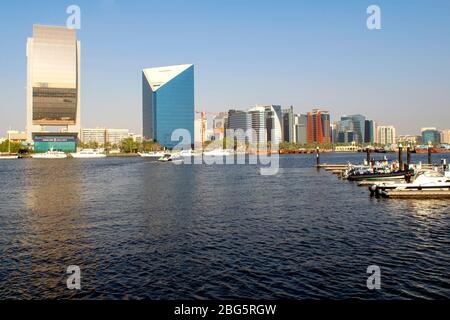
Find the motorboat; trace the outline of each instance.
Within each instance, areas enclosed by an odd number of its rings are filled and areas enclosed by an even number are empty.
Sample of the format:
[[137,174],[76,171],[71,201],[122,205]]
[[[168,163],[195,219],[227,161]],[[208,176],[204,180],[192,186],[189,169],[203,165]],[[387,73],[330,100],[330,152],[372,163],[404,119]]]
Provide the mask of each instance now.
[[184,157],[183,157],[179,154],[166,154],[157,161],[162,162],[169,162],[177,164],[181,164],[184,163]]
[[20,156],[16,154],[12,154],[6,153],[8,154],[0,154],[0,160],[9,160],[18,159],[19,157]]
[[224,157],[229,156],[234,154],[234,151],[223,149],[214,149],[216,150],[206,151],[202,154],[205,156],[218,157]]
[[369,190],[372,196],[389,197],[390,192],[394,191],[400,192],[406,195],[410,192],[420,192],[426,195],[433,192],[448,193],[450,196],[450,175],[445,172],[441,172],[434,170],[420,170],[414,177],[412,182],[408,183],[383,183],[375,184],[369,187]]
[[59,151],[55,151],[52,149],[44,153],[39,153],[31,155],[32,158],[35,159],[65,159],[67,158],[67,154],[63,152]]
[[71,156],[76,159],[96,158],[105,158],[106,156],[106,154],[102,151],[104,150],[94,149],[84,149],[77,153],[71,153]]
[[163,157],[167,154],[164,152],[146,152],[142,153],[138,153],[140,157],[146,158],[150,158],[159,159],[162,157]]
[[397,165],[395,162],[391,165],[386,161],[384,161],[375,163],[375,165],[371,166],[366,165],[362,166],[355,166],[349,165],[349,168],[343,173],[343,178],[347,179],[350,181],[362,181],[402,179],[406,179],[406,177],[410,175],[414,175],[414,170],[409,170],[405,171],[397,169]]

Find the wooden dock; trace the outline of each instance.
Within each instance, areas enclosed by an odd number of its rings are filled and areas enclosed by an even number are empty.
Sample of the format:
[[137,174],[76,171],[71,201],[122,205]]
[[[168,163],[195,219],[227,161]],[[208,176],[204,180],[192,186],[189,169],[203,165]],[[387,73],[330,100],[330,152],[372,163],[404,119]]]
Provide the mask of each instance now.
[[434,190],[404,190],[396,189],[394,190],[385,191],[384,196],[388,198],[404,198],[425,199],[433,199],[450,198],[450,189]]

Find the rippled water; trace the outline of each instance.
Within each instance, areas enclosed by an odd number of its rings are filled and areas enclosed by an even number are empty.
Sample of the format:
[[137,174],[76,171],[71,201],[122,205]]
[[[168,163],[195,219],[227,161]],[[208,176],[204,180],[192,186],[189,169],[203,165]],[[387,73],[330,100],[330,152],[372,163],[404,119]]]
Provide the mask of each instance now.
[[[371,199],[366,188],[359,188],[353,183],[339,181],[334,175],[312,168],[315,162],[314,155],[282,156],[280,173],[275,176],[260,176],[258,166],[179,166],[157,163],[138,158],[126,159],[41,161],[31,160],[0,162],[0,299],[80,298],[85,299],[222,299],[245,298],[261,299],[352,298],[376,299],[411,298],[450,298],[450,208],[448,200],[407,200]],[[82,270],[82,292],[75,293],[66,289],[66,270],[69,265],[79,265]],[[369,265],[379,265],[382,271],[382,291],[368,292],[366,270]],[[323,161],[332,162],[361,159],[364,155],[323,155]]]

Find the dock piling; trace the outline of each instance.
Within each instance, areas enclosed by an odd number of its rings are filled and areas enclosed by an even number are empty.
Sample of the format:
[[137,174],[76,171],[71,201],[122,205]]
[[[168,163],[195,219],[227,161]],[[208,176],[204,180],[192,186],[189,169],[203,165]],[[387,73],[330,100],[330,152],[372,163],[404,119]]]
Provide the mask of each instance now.
[[320,149],[318,146],[316,149],[316,162],[318,169],[320,166]]
[[428,164],[431,165],[432,165],[432,148],[430,145],[428,148]]
[[403,147],[400,143],[399,148],[399,153],[398,158],[400,171],[401,170],[403,169]]

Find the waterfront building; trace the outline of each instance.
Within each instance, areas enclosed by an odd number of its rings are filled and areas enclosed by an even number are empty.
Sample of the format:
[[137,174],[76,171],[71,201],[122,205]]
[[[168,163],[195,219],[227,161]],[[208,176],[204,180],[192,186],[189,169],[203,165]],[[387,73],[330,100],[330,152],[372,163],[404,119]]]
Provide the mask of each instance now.
[[138,136],[135,137],[134,135],[130,133],[128,129],[122,129],[100,128],[91,129],[89,128],[83,128],[81,131],[81,142],[85,144],[90,143],[96,143],[100,146],[104,146],[108,145],[113,146],[117,146],[124,140],[131,137],[135,141],[137,142]]
[[412,135],[402,135],[397,138],[397,143],[406,146],[411,145],[409,146],[414,146],[422,144],[422,136]]
[[130,137],[130,133],[128,129],[107,129],[106,132],[106,144],[108,144],[111,146],[118,146],[124,140],[129,138]]
[[216,115],[213,120],[213,124],[214,136],[215,140],[219,140],[219,141],[224,139],[226,135],[226,130],[228,127],[228,113],[223,112]]
[[354,131],[339,131],[338,134],[338,140],[337,138],[338,143],[355,143],[355,140]]
[[439,131],[435,128],[422,128],[421,130],[422,140],[424,144],[427,144],[436,145],[441,143],[441,132]]
[[27,141],[27,133],[14,130],[10,130],[8,131],[7,132],[7,140],[8,140],[15,143],[23,143]]
[[192,145],[194,141],[195,99],[194,92],[194,65],[178,65],[178,66],[144,69],[143,72],[143,135],[145,139],[154,141],[159,143],[163,146],[169,148],[173,147],[179,143],[178,141],[172,141],[172,135],[176,129],[184,129],[190,132],[191,138],[190,144]]
[[304,144],[303,145],[308,143],[308,116],[305,114],[300,114],[302,115],[297,115],[297,121],[295,133],[296,133],[296,143],[300,144]]
[[328,111],[318,109],[314,109],[313,111],[308,113],[308,143],[311,144],[315,143],[318,144],[327,144],[331,143],[330,130],[331,123],[330,122],[330,115]]
[[331,143],[335,143],[334,144],[338,142],[339,128],[339,122],[332,122],[330,126],[330,133]]
[[283,141],[285,142],[294,143],[296,142],[295,131],[295,116],[293,106],[289,107],[289,108],[282,111],[282,119],[283,137]]
[[82,129],[81,130],[81,142],[85,144],[90,143],[96,143],[100,146],[104,146],[106,143],[106,133],[107,129],[103,128],[98,128],[92,129],[88,128],[84,128]]
[[446,129],[441,131],[441,143],[448,144],[450,144],[450,129]]
[[396,143],[396,131],[395,127],[391,126],[378,126],[377,129],[377,143],[379,144],[388,146]]
[[372,144],[375,143],[376,139],[376,125],[374,121],[372,120],[367,120],[366,118],[365,123],[365,125],[364,142]]
[[251,127],[254,131],[254,135],[252,138],[253,143],[258,145],[263,146],[267,145],[268,138],[267,134],[266,121],[266,111],[264,107],[257,106],[248,110],[249,116],[250,114]]
[[72,30],[65,27],[33,25],[33,37],[29,38],[27,42],[27,129],[27,142],[34,142],[36,152],[45,152],[52,148],[68,152],[75,152],[77,140],[80,133],[80,43],[77,39],[76,30]]
[[[237,110],[229,110],[228,115],[228,129],[233,131],[236,133],[237,130],[242,131],[246,134],[247,130],[251,129],[251,118],[249,113],[245,111]],[[235,135],[236,140],[239,142],[249,142],[250,137],[239,135]]]
[[203,117],[195,119],[194,128],[194,148],[197,149],[202,149],[204,146],[204,142],[206,141],[207,123],[207,119]]
[[280,144],[283,138],[282,127],[282,110],[281,106],[277,105],[264,106],[265,111],[265,115],[267,134],[267,141],[273,144]]
[[[361,143],[365,143],[366,120],[365,116],[361,115],[351,115],[347,116],[342,116],[339,122],[339,133],[347,133],[344,135],[347,137],[352,137],[352,141],[346,141],[338,140],[339,143],[350,142]],[[341,134],[340,137],[344,136]]]

